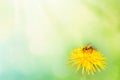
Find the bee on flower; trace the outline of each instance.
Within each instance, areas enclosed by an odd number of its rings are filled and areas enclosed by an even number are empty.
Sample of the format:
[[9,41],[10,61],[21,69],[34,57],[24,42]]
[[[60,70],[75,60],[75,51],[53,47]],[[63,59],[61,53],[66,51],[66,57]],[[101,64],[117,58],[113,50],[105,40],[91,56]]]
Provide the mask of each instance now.
[[101,53],[97,51],[93,47],[88,44],[88,45],[82,48],[83,47],[73,50],[70,54],[68,64],[71,64],[73,68],[75,66],[76,67],[76,71],[74,72],[78,72],[81,68],[82,70],[82,74],[86,73],[90,74],[94,74],[96,71],[100,71],[101,69],[105,69],[105,59]]

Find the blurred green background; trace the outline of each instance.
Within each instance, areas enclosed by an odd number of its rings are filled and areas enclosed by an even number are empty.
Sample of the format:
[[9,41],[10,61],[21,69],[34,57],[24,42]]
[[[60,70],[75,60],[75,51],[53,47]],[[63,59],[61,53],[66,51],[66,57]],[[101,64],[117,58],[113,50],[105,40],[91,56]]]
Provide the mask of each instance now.
[[99,51],[106,57],[106,70],[102,71],[90,76],[92,79],[87,80],[120,80],[120,41],[120,0],[0,0],[0,80],[83,80],[80,72],[76,74],[73,69],[66,65],[67,60],[67,56],[70,52],[70,51],[74,49],[85,45],[88,43],[90,43]]

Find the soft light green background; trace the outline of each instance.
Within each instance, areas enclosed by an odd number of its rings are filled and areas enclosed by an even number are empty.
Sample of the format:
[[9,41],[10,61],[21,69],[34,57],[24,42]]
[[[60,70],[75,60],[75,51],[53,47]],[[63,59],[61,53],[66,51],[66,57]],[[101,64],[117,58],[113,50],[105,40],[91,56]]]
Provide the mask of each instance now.
[[99,51],[105,56],[107,61],[106,70],[99,72],[94,75],[91,75],[89,80],[120,80],[120,41],[120,0],[0,0],[0,80],[83,80],[80,73],[74,73],[74,69],[70,69],[70,66],[66,65],[67,60],[67,56],[70,52],[72,50],[79,47],[90,43]]

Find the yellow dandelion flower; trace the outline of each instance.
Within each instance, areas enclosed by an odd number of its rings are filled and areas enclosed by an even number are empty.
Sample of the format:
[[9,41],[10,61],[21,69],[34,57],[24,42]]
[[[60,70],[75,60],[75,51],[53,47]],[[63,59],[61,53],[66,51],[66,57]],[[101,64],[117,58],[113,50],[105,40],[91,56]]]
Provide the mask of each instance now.
[[82,73],[83,75],[86,71],[88,74],[92,73],[93,75],[96,71],[100,71],[100,69],[104,69],[105,67],[105,59],[100,52],[96,51],[92,46],[88,45],[87,46],[83,48],[79,48],[72,51],[69,58],[68,64],[70,64],[74,67],[75,65],[77,67],[75,72],[77,72],[81,69],[79,68],[82,68]]

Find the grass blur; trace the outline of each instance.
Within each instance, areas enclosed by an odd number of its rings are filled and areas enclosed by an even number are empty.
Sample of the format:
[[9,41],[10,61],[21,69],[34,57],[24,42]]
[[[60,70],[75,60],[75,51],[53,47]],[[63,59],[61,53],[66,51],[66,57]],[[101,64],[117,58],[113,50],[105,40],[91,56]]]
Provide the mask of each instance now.
[[84,46],[88,43],[90,43],[105,56],[107,61],[107,65],[106,70],[99,72],[94,75],[89,76],[95,80],[119,80],[120,78],[119,73],[120,75],[120,62],[119,64],[120,56],[119,42],[120,38],[120,23],[119,25],[120,17],[120,0],[96,0],[98,1],[92,0],[1,0],[0,3],[0,80],[82,80],[82,77],[80,73],[76,74],[74,72],[69,66],[66,66],[67,56],[70,52],[72,50],[78,47]]

